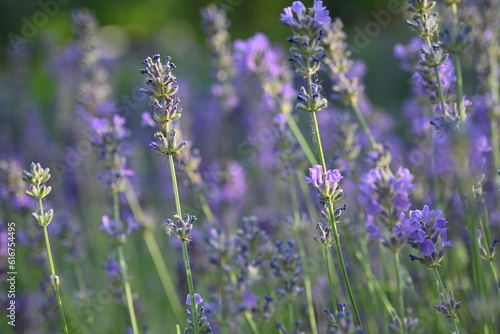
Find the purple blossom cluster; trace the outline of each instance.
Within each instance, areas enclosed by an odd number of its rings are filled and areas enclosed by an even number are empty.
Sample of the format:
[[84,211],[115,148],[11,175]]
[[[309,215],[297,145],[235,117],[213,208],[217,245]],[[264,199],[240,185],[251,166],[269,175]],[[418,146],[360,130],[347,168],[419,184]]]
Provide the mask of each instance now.
[[340,181],[343,177],[337,169],[333,170],[328,170],[324,173],[321,165],[316,165],[309,169],[310,176],[305,176],[305,182],[308,184],[312,184],[317,190],[321,199],[326,200],[338,201],[343,195],[343,192],[339,184]]
[[411,225],[408,237],[408,244],[419,251],[421,257],[410,255],[412,261],[417,260],[430,268],[438,266],[443,259],[446,248],[454,245],[447,237],[447,221],[442,216],[442,210],[430,210],[426,204],[422,210],[416,210],[410,211],[409,217]]
[[361,177],[359,185],[360,194],[358,199],[368,215],[373,215],[375,219],[387,226],[392,226],[395,222],[399,221],[401,213],[411,208],[411,203],[409,199],[409,192],[415,189],[413,182],[413,177],[409,170],[405,168],[399,168],[395,175],[385,168],[375,168],[364,174]]

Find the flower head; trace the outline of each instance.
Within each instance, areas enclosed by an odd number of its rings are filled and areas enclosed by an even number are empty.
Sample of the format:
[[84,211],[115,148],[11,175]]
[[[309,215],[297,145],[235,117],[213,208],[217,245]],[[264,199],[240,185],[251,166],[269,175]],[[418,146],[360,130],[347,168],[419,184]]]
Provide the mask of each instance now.
[[327,170],[326,173],[323,173],[323,169],[321,165],[316,165],[309,169],[310,175],[305,177],[305,182],[308,184],[312,184],[318,191],[321,198],[326,200],[331,198],[334,202],[341,198],[343,194],[342,190],[338,184],[343,177],[337,169],[333,170]]
[[306,77],[313,75],[319,69],[321,61],[326,55],[326,54],[321,44],[321,40],[325,33],[325,29],[329,25],[331,20],[328,10],[323,6],[323,2],[315,0],[313,7],[306,11],[305,6],[299,1],[295,1],[291,7],[287,7],[281,15],[281,21],[292,28],[293,35],[287,39],[293,44],[290,50],[292,57],[289,59],[295,63],[297,74]]
[[438,266],[442,259],[446,248],[453,246],[453,243],[447,239],[447,233],[448,227],[446,227],[447,221],[442,216],[442,211],[438,210],[431,210],[426,204],[423,209],[410,211],[411,226],[407,241],[412,247],[419,250],[419,254],[423,256],[421,257],[410,255],[412,261],[417,260],[431,268]]
[[374,168],[367,173],[362,175],[359,186],[361,194],[359,196],[360,203],[365,206],[366,213],[374,216],[387,226],[392,227],[399,219],[402,212],[408,210],[411,204],[409,200],[409,192],[415,188],[413,181],[413,177],[407,168],[399,168],[396,175],[392,175],[386,168]]

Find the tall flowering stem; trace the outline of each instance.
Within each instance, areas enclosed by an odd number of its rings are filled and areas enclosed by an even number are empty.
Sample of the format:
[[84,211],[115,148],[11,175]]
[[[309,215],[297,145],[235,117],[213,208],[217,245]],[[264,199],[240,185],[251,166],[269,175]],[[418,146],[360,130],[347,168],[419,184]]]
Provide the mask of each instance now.
[[[295,224],[293,229],[297,237],[297,241],[300,257],[302,260],[302,270],[307,301],[308,313],[311,324],[311,328],[313,333],[318,333],[317,323],[316,321],[313,301],[312,298],[312,288],[311,281],[308,268],[305,264],[306,256],[305,248],[303,243],[301,234],[302,230],[302,226],[300,226],[300,220],[299,207],[296,190],[296,187],[290,187],[292,205],[293,209],[294,219]],[[333,297],[333,291],[331,288],[330,290]],[[328,274],[330,275],[329,269]]]
[[163,64],[158,54],[146,59],[143,63],[145,67],[140,73],[149,75],[146,82],[152,88],[139,90],[151,97],[150,105],[152,118],[162,126],[164,132],[156,132],[154,136],[157,140],[149,146],[162,155],[168,155],[171,177],[176,209],[175,222],[169,219],[165,221],[164,226],[168,234],[173,232],[181,242],[184,263],[189,292],[187,303],[190,307],[188,312],[189,318],[185,332],[197,334],[210,332],[210,326],[203,315],[203,307],[198,308],[201,298],[195,291],[187,246],[196,216],[186,214],[183,218],[174,161],[174,156],[178,155],[187,142],[177,142],[175,129],[170,127],[171,123],[181,117],[182,109],[179,105],[180,100],[176,95],[178,88],[176,84],[177,78],[171,71],[176,67],[168,56]]
[[[127,265],[125,259],[123,248],[125,237],[121,238],[117,238],[117,243],[116,247],[120,269],[123,280],[123,285],[125,292],[126,301],[133,333],[138,334],[139,332],[136,318],[135,309],[133,301],[132,292],[129,281],[128,274]],[[119,193],[113,193],[113,211],[115,223],[120,221],[119,197]]]
[[345,104],[350,106],[354,112],[359,124],[369,141],[372,150],[379,151],[379,146],[372,133],[363,114],[360,109],[359,103],[360,97],[363,94],[364,88],[358,77],[348,78],[347,74],[354,62],[350,59],[351,52],[347,50],[346,35],[343,29],[343,22],[337,17],[328,27],[325,34],[324,43],[326,47],[328,56],[325,59],[325,64],[329,69],[334,83],[333,90],[339,94],[344,101]]
[[[281,21],[292,28],[293,36],[288,38],[292,45],[290,51],[292,55],[290,59],[295,65],[296,73],[307,80],[307,89],[302,87],[298,96],[297,110],[311,113],[316,143],[321,165],[313,167],[315,171],[316,181],[325,179],[326,183],[320,184],[311,178],[310,183],[320,186],[325,185],[325,189],[331,195],[328,185],[337,186],[335,180],[328,178],[334,176],[332,171],[327,171],[316,112],[326,107],[327,101],[321,95],[321,86],[312,82],[312,77],[320,68],[322,59],[327,55],[321,45],[321,40],[325,33],[326,26],[330,24],[331,20],[328,10],[323,6],[323,2],[315,0],[312,8],[307,11],[301,1],[295,1],[291,7],[287,7],[281,15]],[[351,303],[358,323],[361,325],[361,318],[355,302],[346,267],[341,247],[334,214],[335,210],[333,204],[334,200],[333,196],[324,196],[320,191],[320,198],[326,202],[325,209],[326,213],[325,217],[330,223],[343,276]]]
[[49,174],[50,170],[47,168],[42,168],[40,164],[32,163],[29,171],[23,171],[23,180],[31,185],[30,189],[26,191],[27,195],[38,200],[39,213],[33,212],[32,214],[37,224],[43,228],[45,242],[51,274],[50,279],[55,292],[64,333],[69,333],[64,312],[62,301],[60,294],[60,281],[59,276],[57,276],[53,259],[47,227],[53,219],[53,211],[52,209],[45,211],[42,201],[51,191],[51,187],[44,184],[50,179],[51,175]]
[[299,129],[291,113],[293,106],[294,90],[292,86],[293,78],[293,72],[289,67],[281,48],[273,47],[265,35],[259,33],[246,41],[239,40],[235,42],[235,56],[237,67],[243,73],[249,73],[257,78],[262,85],[263,101],[272,114],[274,123],[275,150],[277,155],[283,164],[284,174],[283,180],[289,184],[294,223],[292,229],[296,236],[299,254],[302,261],[302,269],[307,305],[308,315],[312,332],[317,334],[318,330],[314,309],[312,294],[312,287],[309,270],[305,264],[306,252],[302,238],[304,226],[301,222],[299,204],[297,194],[297,176],[305,154],[311,164],[315,164],[316,158]]
[[[425,53],[422,49],[423,55],[422,65],[434,68],[436,78],[441,110],[443,114],[446,112],[443,88],[438,67],[445,62],[448,57],[448,54],[442,52],[441,47],[437,44],[433,45],[431,39],[438,31],[438,13],[431,10],[436,6],[436,1],[420,0],[410,0],[406,9],[411,15],[415,15],[409,20],[407,20],[407,24],[411,26],[416,34],[426,42],[429,50]],[[460,120],[465,121],[465,119]]]
[[176,315],[177,319],[180,320],[183,318],[183,312],[181,311],[179,299],[171,276],[162,256],[161,251],[154,234],[152,226],[147,219],[142,207],[138,200],[137,195],[129,181],[125,191],[125,195],[135,220],[143,226],[143,236],[144,240],[152,259],[165,292],[170,302],[172,309]]

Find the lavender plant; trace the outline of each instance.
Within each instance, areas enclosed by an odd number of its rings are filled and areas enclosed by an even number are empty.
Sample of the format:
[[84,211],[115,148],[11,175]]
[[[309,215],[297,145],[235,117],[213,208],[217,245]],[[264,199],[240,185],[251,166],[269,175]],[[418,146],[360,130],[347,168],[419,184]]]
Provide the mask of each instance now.
[[[323,2],[315,0],[313,7],[307,13],[305,6],[299,1],[294,2],[292,6],[285,8],[285,13],[281,15],[281,22],[291,27],[294,35],[288,39],[292,46],[290,50],[292,55],[290,59],[295,65],[296,73],[307,80],[307,86],[300,89],[297,100],[296,108],[300,111],[309,112],[312,118],[315,139],[321,164],[314,167],[321,175],[315,175],[315,179],[327,177],[323,182],[327,182],[324,190],[328,192],[332,190],[338,181],[328,176],[317,119],[316,112],[326,107],[327,101],[321,94],[322,87],[313,81],[313,76],[320,68],[321,62],[326,55],[321,40],[325,33],[325,28],[331,21],[328,10],[323,6]],[[326,202],[327,217],[334,235],[337,253],[341,266],[344,279],[352,306],[354,310],[358,324],[362,322],[354,298],[347,273],[337,230],[333,204],[337,198],[323,194],[320,189],[320,194]],[[320,183],[316,182],[315,185],[319,191]]]
[[49,238],[48,227],[52,220],[54,215],[54,209],[44,210],[43,200],[53,189],[49,186],[44,185],[51,177],[49,168],[41,168],[40,163],[32,163],[29,170],[23,170],[23,180],[31,185],[29,190],[26,191],[26,195],[37,200],[38,204],[38,212],[33,212],[32,215],[38,225],[42,227],[44,236],[48,260],[51,274],[50,281],[56,295],[62,326],[64,333],[69,333],[63,306],[60,294],[60,279],[56,272]]
[[197,334],[211,331],[209,325],[205,324],[206,319],[198,317],[198,312],[189,256],[187,246],[193,226],[193,222],[196,221],[196,217],[188,214],[183,218],[179,193],[178,189],[176,171],[174,161],[174,156],[178,155],[187,142],[182,142],[178,143],[176,139],[176,132],[175,128],[170,129],[171,122],[181,117],[182,110],[179,105],[179,99],[176,95],[178,88],[176,84],[177,78],[171,71],[176,67],[167,56],[164,65],[161,61],[159,54],[152,57],[148,57],[143,63],[146,67],[141,70],[141,74],[148,74],[146,84],[153,87],[149,90],[143,88],[139,91],[151,96],[150,109],[153,118],[164,128],[164,133],[159,131],[154,134],[156,141],[150,143],[150,147],[162,155],[168,156],[176,209],[175,222],[169,219],[165,221],[164,225],[168,235],[173,231],[181,242],[186,276],[188,284],[189,294],[191,300],[189,304],[191,318],[185,332]]

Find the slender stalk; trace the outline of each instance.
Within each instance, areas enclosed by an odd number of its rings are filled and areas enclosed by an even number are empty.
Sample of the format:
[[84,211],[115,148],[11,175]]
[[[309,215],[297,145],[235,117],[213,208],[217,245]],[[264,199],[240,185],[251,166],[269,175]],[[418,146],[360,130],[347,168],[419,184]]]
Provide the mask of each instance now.
[[126,297],[127,305],[129,312],[130,320],[132,328],[132,332],[135,334],[139,333],[138,329],[133,301],[131,289],[128,280],[126,268],[126,264],[124,255],[123,250],[123,246],[119,245],[121,246],[117,246],[117,251],[119,260],[120,268],[123,279],[123,283],[125,291]]
[[[189,295],[190,293],[191,305],[190,307],[193,320],[193,325],[195,334],[199,334],[199,327],[198,320],[197,309],[195,301],[195,292],[192,275],[188,251],[187,248],[187,240],[181,240],[182,250],[184,263],[188,285]],[[174,196],[177,215],[182,220],[182,213],[177,181],[174,159],[172,155],[168,155]],[[169,123],[167,122],[165,125],[165,130],[167,137],[168,135]]]
[[[453,56],[454,56],[454,63],[456,79],[457,103],[460,115],[461,122],[465,122],[466,115],[465,112],[465,108],[462,103],[463,89],[463,82],[461,64],[461,57],[459,51],[456,51]],[[451,6],[452,10],[453,26],[453,33],[455,36],[458,32],[458,23],[457,4],[453,3]]]
[[[330,263],[329,254],[329,248],[325,247],[323,247],[323,254],[325,262],[328,280],[330,293],[331,300],[333,305],[333,309],[334,313],[335,313],[337,306],[337,304],[334,291],[333,281],[331,273]],[[333,321],[336,321],[335,317]]]
[[[117,248],[118,260],[119,260],[120,270],[122,276],[123,284],[125,291],[127,306],[129,313],[130,321],[133,334],[139,334],[136,318],[131,289],[130,287],[124,253],[123,252],[123,245],[119,244],[116,248]],[[114,193],[113,196],[113,206],[114,218],[116,221],[120,221],[119,206],[119,201],[118,194]]]
[[358,250],[354,253],[362,266],[364,270],[367,281],[369,286],[372,286],[379,296],[388,314],[392,314],[391,313],[395,308],[387,297],[384,291],[379,282],[374,276],[372,272],[368,262],[366,260],[367,257],[366,244],[362,246],[365,254]]
[[86,289],[82,271],[80,266],[76,265],[74,265],[75,274],[77,281],[79,291],[85,291]]
[[[443,282],[441,276],[437,267],[434,267],[432,270],[435,276],[437,284],[438,292],[443,295],[446,296],[446,292],[447,292]],[[459,319],[456,316],[452,318],[453,325],[457,334],[463,333],[463,330],[460,329],[459,323]]]
[[260,334],[260,333],[255,322],[252,317],[249,311],[248,310],[244,312],[245,318],[250,326],[253,333],[254,334]]
[[[51,249],[48,231],[47,226],[43,226],[43,229],[49,264],[51,272],[51,284],[53,287],[55,292],[59,310],[60,315],[63,329],[65,334],[69,333],[65,317],[62,301],[60,294],[59,285],[59,279],[56,274],[55,267],[52,254]],[[41,198],[38,202],[40,210],[40,214],[43,218],[44,214],[44,210]]]
[[288,308],[288,312],[289,320],[290,329],[294,328],[294,319],[293,305],[292,303],[288,303],[287,308]]
[[309,164],[314,165],[318,164],[315,156],[310,147],[299,128],[294,119],[291,115],[286,116],[287,123],[292,133],[296,139],[304,153],[305,153],[308,160]]
[[400,265],[399,251],[395,253],[394,254],[394,265],[396,274],[397,288],[398,301],[399,315],[401,321],[401,325],[402,333],[406,333],[405,318],[405,313],[402,282],[401,276]]
[[[445,113],[445,104],[443,91],[439,71],[437,66],[435,67],[434,68],[435,74],[438,87],[438,91],[440,103],[442,111],[442,113]],[[425,39],[429,48],[429,52],[431,53],[435,52],[433,50],[431,41],[429,36],[428,35]]]
[[308,313],[309,319],[311,326],[312,333],[318,333],[318,330],[316,321],[313,301],[312,296],[312,287],[308,269],[305,263],[306,257],[305,247],[304,246],[299,225],[300,219],[298,201],[295,187],[290,186],[291,200],[293,209],[294,217],[294,224],[295,226],[294,231],[297,237],[297,243],[299,251],[300,256],[302,260],[302,269],[307,302]]
[[152,259],[154,264],[163,287],[165,293],[174,312],[177,319],[179,320],[183,318],[183,313],[178,306],[181,305],[173,282],[170,274],[163,260],[160,249],[154,235],[151,231],[145,231],[143,235],[144,240]]
[[[181,305],[175,287],[168,269],[164,261],[158,244],[152,230],[146,227],[142,235],[148,250],[150,254],[159,277],[166,295],[178,321],[184,318],[184,314],[178,306]],[[126,198],[135,220],[139,222],[144,222],[145,214],[138,200],[136,193],[129,183],[125,191]]]
[[[349,279],[340,243],[340,241],[334,216],[334,206],[330,198],[328,201],[328,207],[329,211],[331,228],[334,236],[337,253],[341,267],[342,272],[350,300],[358,325],[362,326],[361,318],[357,307],[355,301]],[[317,112],[310,112],[312,117],[315,136],[318,152],[323,171],[327,170],[321,139],[316,113]],[[312,79],[310,75],[307,80],[309,95],[312,96]]]
[[316,221],[318,217],[316,209],[314,204],[310,196],[310,192],[308,190],[307,185],[304,181],[304,180],[303,176],[298,176],[298,180],[300,189],[304,199],[307,209],[307,210],[312,221]]
[[[350,105],[353,110],[358,121],[363,131],[367,137],[373,150],[378,150],[378,145],[366,121],[366,120],[359,107],[359,104],[357,100],[350,100]],[[343,83],[347,85],[347,79],[345,75],[345,73],[340,73],[339,78]]]
[[494,285],[496,285],[498,296],[499,298],[500,296],[500,282],[498,278],[498,275],[496,269],[492,260],[491,260],[487,262],[489,262],[490,270],[491,270],[494,282]]
[[191,309],[193,320],[193,326],[196,334],[200,333],[199,332],[198,321],[197,308],[195,302],[194,294],[195,294],[194,286],[192,278],[192,274],[190,264],[188,252],[187,247],[187,243],[186,239],[181,241],[184,262],[188,284],[189,294],[190,292],[191,305]]

